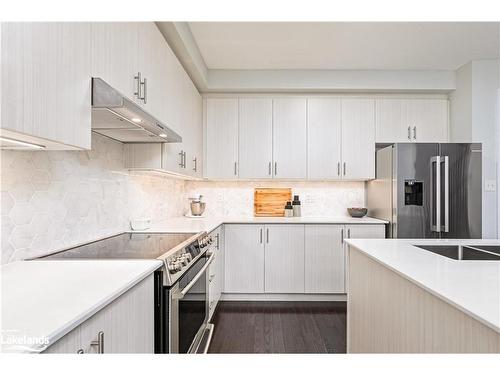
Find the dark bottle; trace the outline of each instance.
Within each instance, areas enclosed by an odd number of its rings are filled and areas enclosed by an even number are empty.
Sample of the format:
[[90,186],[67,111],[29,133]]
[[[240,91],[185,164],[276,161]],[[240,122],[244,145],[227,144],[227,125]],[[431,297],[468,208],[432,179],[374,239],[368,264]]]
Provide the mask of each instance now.
[[294,195],[294,199],[292,204],[293,208],[293,216],[296,217],[300,217],[301,215],[301,204],[298,195]]

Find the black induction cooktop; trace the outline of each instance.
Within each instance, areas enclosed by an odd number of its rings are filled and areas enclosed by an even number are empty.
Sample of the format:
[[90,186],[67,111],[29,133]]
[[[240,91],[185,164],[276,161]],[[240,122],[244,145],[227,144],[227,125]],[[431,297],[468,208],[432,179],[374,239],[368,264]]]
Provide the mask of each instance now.
[[170,250],[188,239],[194,235],[194,233],[129,233],[127,232],[84,244],[37,258],[38,260],[71,259],[155,259],[163,255]]

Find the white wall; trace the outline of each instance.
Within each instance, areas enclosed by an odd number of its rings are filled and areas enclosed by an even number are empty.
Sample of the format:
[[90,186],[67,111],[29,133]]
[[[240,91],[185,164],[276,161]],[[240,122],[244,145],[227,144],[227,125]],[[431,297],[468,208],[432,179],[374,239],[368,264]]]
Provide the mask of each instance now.
[[469,142],[472,138],[472,62],[464,65],[456,71],[456,90],[450,94],[450,140],[453,142]]
[[287,187],[292,188],[292,194],[299,195],[302,207],[302,216],[306,217],[321,216],[347,216],[347,207],[365,207],[365,195],[364,182],[318,182],[310,181],[306,182],[276,181],[188,181],[186,185],[186,192],[189,197],[201,193],[207,203],[206,214],[210,216],[253,216],[254,209],[253,205],[254,187]]
[[482,169],[483,181],[482,225],[484,238],[498,238],[498,193],[484,190],[485,181],[492,180],[497,182],[497,165],[499,145],[496,132],[497,122],[496,116],[497,110],[497,97],[499,77],[498,60],[475,60],[461,67],[457,72],[457,89],[450,95],[451,111],[450,142],[479,142],[483,144],[483,165]]

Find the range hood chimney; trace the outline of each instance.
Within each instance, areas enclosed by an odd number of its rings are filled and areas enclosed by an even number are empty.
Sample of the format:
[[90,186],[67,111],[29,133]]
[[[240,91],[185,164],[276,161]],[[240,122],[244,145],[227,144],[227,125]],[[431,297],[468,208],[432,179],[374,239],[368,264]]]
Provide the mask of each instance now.
[[92,78],[92,131],[97,133],[124,143],[177,143],[182,142],[182,137],[174,131],[147,112],[137,104],[124,96],[117,91],[100,78]]

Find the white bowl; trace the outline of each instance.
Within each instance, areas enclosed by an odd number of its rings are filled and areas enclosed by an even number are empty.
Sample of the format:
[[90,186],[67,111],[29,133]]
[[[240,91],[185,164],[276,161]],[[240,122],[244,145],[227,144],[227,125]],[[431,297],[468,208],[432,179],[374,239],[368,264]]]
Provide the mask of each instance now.
[[145,230],[150,228],[151,226],[151,219],[135,219],[130,221],[130,226],[132,230]]

